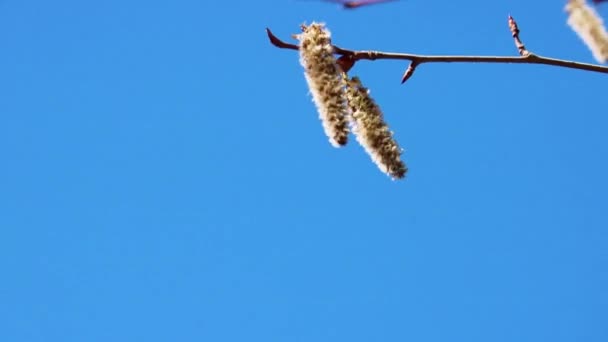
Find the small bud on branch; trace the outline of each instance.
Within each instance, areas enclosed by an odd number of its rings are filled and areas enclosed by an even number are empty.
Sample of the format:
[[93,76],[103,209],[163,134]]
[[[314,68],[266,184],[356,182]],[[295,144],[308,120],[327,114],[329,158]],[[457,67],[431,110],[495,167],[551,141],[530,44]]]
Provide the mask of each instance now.
[[415,70],[418,63],[412,61],[402,76],[401,83],[402,84],[406,82],[413,74]]
[[508,17],[508,24],[511,32],[514,39],[515,44],[518,50],[520,56],[526,56],[530,54],[530,53],[525,47],[519,36],[520,31],[515,20],[514,19],[510,14]]

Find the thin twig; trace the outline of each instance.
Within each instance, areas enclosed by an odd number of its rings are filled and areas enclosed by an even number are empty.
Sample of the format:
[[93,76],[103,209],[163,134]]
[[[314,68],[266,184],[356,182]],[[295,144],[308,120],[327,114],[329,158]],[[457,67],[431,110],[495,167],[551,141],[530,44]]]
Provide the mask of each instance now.
[[521,40],[519,35],[520,31],[516,22],[513,17],[510,15],[508,17],[508,25],[514,39],[514,42],[518,51],[520,56],[526,56],[530,54]]
[[[342,56],[349,56],[353,61],[366,60],[408,60],[418,65],[425,63],[501,63],[524,64],[539,64],[604,73],[608,73],[608,67],[594,64],[583,63],[540,56],[530,53],[524,56],[468,56],[448,55],[444,56],[438,55],[425,55],[402,53],[395,53],[376,51],[358,51],[346,49],[333,45],[334,52]],[[266,29],[270,42],[276,47],[285,49],[298,50],[298,46],[293,44],[286,43],[278,38],[268,28]]]

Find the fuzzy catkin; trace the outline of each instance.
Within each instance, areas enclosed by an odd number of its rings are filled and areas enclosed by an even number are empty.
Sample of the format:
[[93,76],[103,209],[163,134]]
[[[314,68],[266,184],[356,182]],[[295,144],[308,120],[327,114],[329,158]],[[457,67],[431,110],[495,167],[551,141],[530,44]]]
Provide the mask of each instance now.
[[608,59],[608,34],[604,26],[603,21],[596,11],[584,0],[569,0],[564,10],[568,13],[567,23],[583,41],[591,51],[595,59],[601,63],[605,63]]
[[319,113],[325,133],[329,138],[330,143],[335,147],[346,145],[348,138],[348,128],[346,100],[344,91],[345,84],[342,78],[342,72],[334,56],[329,32],[322,23],[313,23],[308,26],[302,25],[303,32],[297,36],[299,42],[300,62],[305,70],[305,77],[313,99]]
[[394,179],[400,179],[404,177],[408,169],[405,164],[401,159],[402,150],[393,138],[393,133],[383,119],[383,115],[379,107],[369,95],[369,91],[361,83],[357,77],[348,80],[347,93],[347,97],[351,113],[351,120],[352,130],[357,140],[363,147],[380,170],[387,174]]

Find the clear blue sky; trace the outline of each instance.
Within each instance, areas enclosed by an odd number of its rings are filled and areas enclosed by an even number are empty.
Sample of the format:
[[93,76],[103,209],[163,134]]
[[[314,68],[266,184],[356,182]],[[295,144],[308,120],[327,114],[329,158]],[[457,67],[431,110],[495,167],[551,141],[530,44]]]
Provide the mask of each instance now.
[[0,340],[8,342],[229,341],[397,341],[436,342],[569,341],[602,342],[608,341],[608,147],[606,105],[607,75],[541,66],[424,64],[406,85],[398,84],[406,63],[394,61],[362,62],[352,70],[372,91],[402,147],[410,171],[405,181],[392,181],[380,172],[354,140],[342,150],[331,147],[324,136],[295,52],[269,46],[263,29],[268,26],[286,40],[304,22],[325,21],[338,45],[351,48],[423,53],[514,55],[516,51],[505,22],[509,13],[517,19],[527,48],[539,54],[593,63],[591,55],[566,25],[562,1],[403,1],[350,12],[331,4],[290,0],[233,1],[1,0],[0,9]]

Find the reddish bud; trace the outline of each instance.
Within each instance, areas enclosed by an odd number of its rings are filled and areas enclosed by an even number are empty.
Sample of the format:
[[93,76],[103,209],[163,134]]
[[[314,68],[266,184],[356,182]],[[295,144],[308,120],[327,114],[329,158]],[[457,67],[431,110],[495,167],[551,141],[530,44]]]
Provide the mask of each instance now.
[[350,55],[343,55],[337,59],[337,64],[339,65],[343,72],[347,73],[354,65],[355,63],[355,59]]
[[401,84],[405,83],[413,74],[417,65],[417,63],[412,62],[408,67],[404,73],[401,80]]

